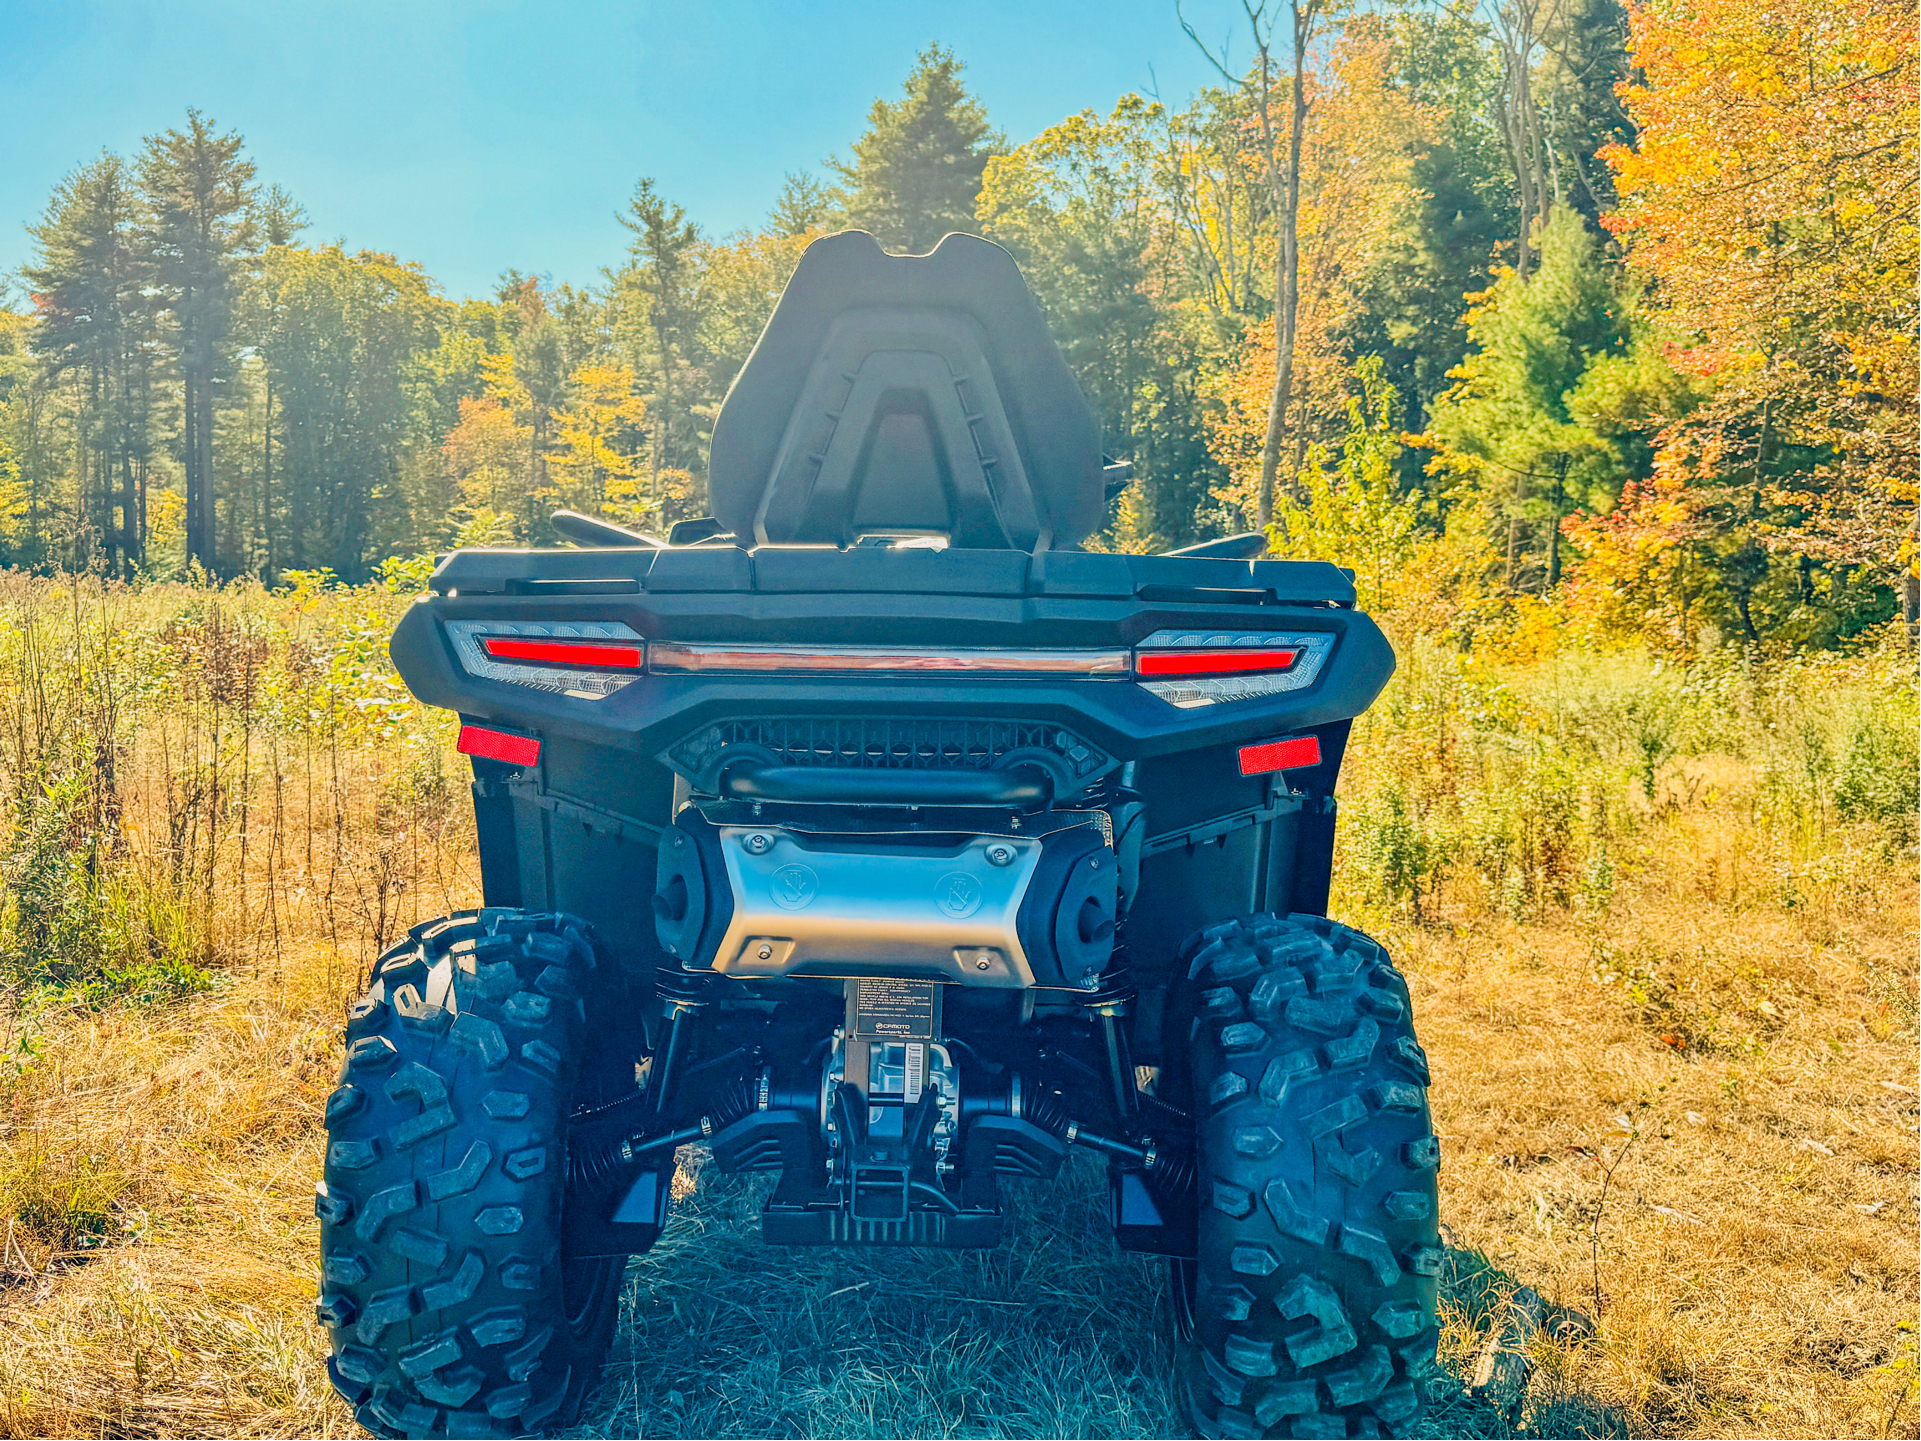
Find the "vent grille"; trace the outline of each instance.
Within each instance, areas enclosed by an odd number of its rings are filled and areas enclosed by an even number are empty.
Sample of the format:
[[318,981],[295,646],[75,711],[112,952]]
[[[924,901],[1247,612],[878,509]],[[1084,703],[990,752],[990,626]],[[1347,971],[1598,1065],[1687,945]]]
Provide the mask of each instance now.
[[770,764],[865,769],[987,770],[1029,759],[1046,760],[1076,782],[1088,781],[1112,766],[1112,758],[1063,727],[1030,722],[949,718],[784,718],[732,720],[709,725],[683,738],[668,750],[666,758],[672,767],[698,784],[712,783],[725,761],[752,756]]

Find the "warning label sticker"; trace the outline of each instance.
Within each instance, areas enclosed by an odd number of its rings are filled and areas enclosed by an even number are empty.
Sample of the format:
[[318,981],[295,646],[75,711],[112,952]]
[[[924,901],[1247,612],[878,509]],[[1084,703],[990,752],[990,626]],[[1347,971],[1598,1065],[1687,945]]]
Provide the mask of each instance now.
[[854,1033],[857,1038],[884,1038],[900,1040],[934,1040],[935,984],[883,978],[857,980],[854,1010]]

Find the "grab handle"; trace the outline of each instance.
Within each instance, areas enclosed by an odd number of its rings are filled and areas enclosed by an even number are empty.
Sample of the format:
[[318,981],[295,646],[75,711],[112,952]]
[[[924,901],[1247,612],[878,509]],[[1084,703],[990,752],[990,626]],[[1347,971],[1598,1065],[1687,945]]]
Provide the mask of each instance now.
[[789,803],[926,806],[985,806],[1033,809],[1045,806],[1053,797],[1052,779],[1039,768],[1025,766],[1004,770],[847,769],[821,766],[742,766],[727,767],[719,781],[721,795],[736,799]]

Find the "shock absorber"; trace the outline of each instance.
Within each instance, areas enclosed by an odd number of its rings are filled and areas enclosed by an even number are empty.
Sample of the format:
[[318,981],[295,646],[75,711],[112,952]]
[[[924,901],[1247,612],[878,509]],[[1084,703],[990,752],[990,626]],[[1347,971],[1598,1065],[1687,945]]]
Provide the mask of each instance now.
[[1142,1167],[1163,1193],[1171,1196],[1185,1193],[1194,1184],[1195,1164],[1191,1146],[1149,1137],[1138,1143],[1111,1137],[1091,1129],[1072,1117],[1057,1092],[1014,1071],[992,1080],[969,1071],[963,1107],[963,1116],[1004,1115],[1019,1119],[1069,1144],[1085,1146],[1123,1163]]
[[713,1094],[708,1112],[693,1123],[664,1133],[642,1130],[598,1141],[586,1136],[571,1139],[569,1149],[569,1178],[577,1185],[596,1185],[632,1169],[647,1157],[692,1141],[709,1138],[756,1110],[763,1092],[763,1072],[739,1077]]
[[1126,1026],[1126,1017],[1137,994],[1123,964],[1117,964],[1103,979],[1102,989],[1083,998],[1083,1006],[1095,1020],[1101,1034],[1111,1095],[1121,1130],[1126,1134],[1136,1134],[1140,1128],[1139,1096]]
[[663,965],[656,969],[656,986],[665,1020],[665,1034],[650,1063],[649,1090],[652,1095],[651,1116],[656,1123],[671,1113],[674,1092],[692,1046],[696,1019],[705,1002],[701,994],[702,982],[680,970]]

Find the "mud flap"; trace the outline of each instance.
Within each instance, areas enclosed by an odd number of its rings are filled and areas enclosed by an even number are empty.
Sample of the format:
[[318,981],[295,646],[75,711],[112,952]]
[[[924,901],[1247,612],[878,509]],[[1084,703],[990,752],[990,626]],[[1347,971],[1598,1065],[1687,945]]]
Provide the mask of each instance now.
[[670,1211],[674,1160],[670,1152],[666,1160],[642,1169],[622,1191],[617,1189],[610,1193],[617,1198],[609,1208],[606,1197],[576,1191],[569,1196],[565,1249],[569,1260],[640,1254],[650,1248],[663,1232]]

